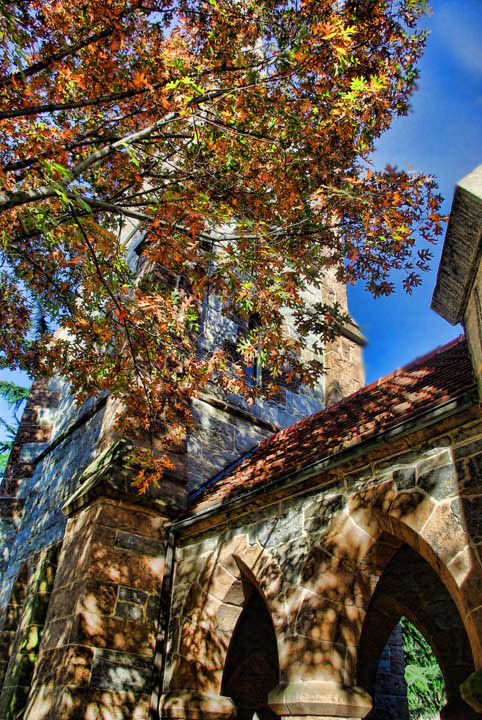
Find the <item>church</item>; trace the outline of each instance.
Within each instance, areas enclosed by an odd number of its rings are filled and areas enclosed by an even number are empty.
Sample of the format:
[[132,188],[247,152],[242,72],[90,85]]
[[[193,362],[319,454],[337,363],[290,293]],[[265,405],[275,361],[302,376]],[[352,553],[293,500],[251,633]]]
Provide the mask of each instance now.
[[[125,459],[127,443],[112,436],[113,405],[107,396],[91,400],[79,410],[57,380],[34,383],[0,490],[0,719],[5,720],[264,720],[333,719],[409,720],[399,620],[406,616],[429,641],[445,679],[447,702],[440,715],[443,720],[476,720],[482,713],[482,165],[457,185],[432,304],[433,309],[452,324],[462,323],[466,334],[366,387],[360,353],[365,340],[353,322],[324,351],[325,377],[318,388],[282,387],[275,398],[249,406],[237,397],[211,392],[194,400],[195,427],[160,485],[142,496],[134,491]],[[213,301],[203,310],[204,337],[213,343],[234,340],[239,329]],[[346,289],[327,275],[322,294],[346,307]]]

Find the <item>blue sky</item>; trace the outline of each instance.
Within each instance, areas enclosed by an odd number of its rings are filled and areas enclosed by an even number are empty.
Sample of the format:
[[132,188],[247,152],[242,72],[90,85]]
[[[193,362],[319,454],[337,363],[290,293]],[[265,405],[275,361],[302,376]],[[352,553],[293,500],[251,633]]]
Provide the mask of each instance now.
[[[395,121],[391,130],[379,141],[374,161],[377,166],[389,164],[434,174],[438,179],[441,192],[445,198],[443,211],[448,215],[455,183],[482,162],[482,0],[433,0],[434,15],[425,22],[430,34],[426,53],[420,65],[419,87],[412,101],[412,114]],[[350,310],[369,341],[365,351],[366,380],[370,382],[459,335],[462,328],[451,326],[429,309],[443,240],[435,249],[432,270],[424,275],[423,284],[409,297],[400,290],[389,298],[373,299],[359,286],[348,288]],[[0,378],[25,382],[21,374],[1,371]],[[0,417],[7,417],[5,402],[0,400]]]
[[[412,113],[406,117],[396,119],[390,131],[380,139],[374,159],[376,165],[382,167],[388,164],[433,174],[437,177],[441,193],[445,198],[443,212],[448,215],[456,183],[482,162],[482,0],[433,0],[434,15],[425,22],[430,33],[426,52],[420,66],[419,88],[412,99]],[[374,300],[359,286],[347,288],[351,312],[369,341],[365,351],[366,381],[371,382],[455,337],[462,332],[461,326],[453,327],[429,309],[443,242],[443,236],[435,250],[431,271],[424,274],[422,286],[409,297],[400,289],[391,297]]]

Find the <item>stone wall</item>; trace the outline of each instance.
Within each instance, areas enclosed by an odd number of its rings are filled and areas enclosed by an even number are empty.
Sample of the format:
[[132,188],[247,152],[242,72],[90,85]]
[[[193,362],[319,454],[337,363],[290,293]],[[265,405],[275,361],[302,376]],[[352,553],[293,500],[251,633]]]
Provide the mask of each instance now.
[[455,191],[440,265],[432,301],[432,308],[452,324],[463,323],[465,330],[481,398],[482,398],[482,167],[481,164],[457,184]]
[[[350,324],[340,329],[340,335],[333,341],[325,345],[323,358],[326,374],[324,379],[325,391],[325,401],[327,406],[331,405],[363,387],[365,383],[365,377],[362,353],[366,340],[353,320]],[[323,288],[323,298],[330,303],[337,302],[344,312],[348,314],[346,287],[337,281],[335,275],[331,272],[325,276]]]
[[[189,490],[193,490],[251,449],[272,432],[285,427],[323,408],[323,381],[316,388],[310,388],[302,386],[296,388],[282,387],[275,397],[268,400],[261,398],[254,403],[249,403],[240,396],[219,394],[214,388],[193,403],[195,427],[189,436],[187,446],[187,481]],[[239,341],[240,328],[238,321],[226,315],[220,302],[214,296],[209,296],[204,300],[200,352],[210,351],[216,347],[228,345],[234,348]],[[286,322],[286,333],[295,332],[287,315]]]
[[4,571],[1,579],[0,596],[0,610],[6,606],[13,583],[22,563],[32,557],[41,550],[61,541],[65,530],[66,519],[62,511],[62,506],[75,488],[82,471],[91,461],[96,453],[96,448],[103,417],[103,407],[93,414],[87,413],[85,422],[79,422],[78,411],[71,413],[73,432],[68,432],[64,425],[58,427],[49,450],[45,448],[40,460],[32,465],[32,473],[30,478],[24,478],[15,503],[23,508],[21,515],[17,514],[8,527],[8,522],[4,521],[4,532],[10,534],[4,537]]
[[27,588],[29,581],[29,569],[26,562],[20,569],[10,594],[8,605],[0,622],[0,679],[2,686],[10,659],[15,645],[16,637],[27,593]]
[[2,631],[2,638],[11,637],[7,665],[0,698],[0,717],[6,720],[15,720],[23,715],[39,653],[39,649],[45,626],[45,622],[56,571],[59,549],[58,545],[39,552],[24,565],[17,582],[18,592],[12,593],[7,614]]
[[354,330],[352,335],[346,330],[332,342],[326,344],[324,358],[325,371],[326,405],[331,406],[343,398],[361,389],[364,385],[364,370],[362,356],[363,343],[361,335]]
[[41,720],[77,718],[118,718],[147,719],[151,694],[155,679],[154,666],[160,607],[160,599],[166,554],[164,525],[165,521],[159,513],[120,501],[100,498],[75,514],[69,521],[64,538],[39,654],[24,716],[25,720]]
[[0,488],[0,497],[23,497],[27,491],[25,486],[28,486],[33,470],[33,460],[44,450],[51,438],[53,425],[55,421],[56,410],[59,404],[60,395],[58,385],[55,381],[36,380],[33,385],[27,401]]
[[[342,328],[339,337],[325,346],[323,358],[317,356],[313,349],[313,345],[317,338],[307,337],[304,351],[305,359],[322,359],[327,373],[313,389],[302,385],[296,387],[282,386],[274,399],[260,399],[249,405],[242,397],[231,395],[219,395],[214,390],[193,402],[195,429],[190,433],[187,446],[187,482],[189,491],[194,491],[207,480],[254,447],[263,439],[274,431],[285,428],[335,402],[361,388],[364,383],[362,348],[365,341],[355,324]],[[202,329],[200,347],[203,352],[229,342],[234,347],[238,341],[239,326],[235,319],[228,317],[215,297],[206,297],[203,309]],[[327,273],[320,291],[306,292],[306,302],[311,303],[323,300],[331,303],[338,302],[344,313],[348,311],[345,287],[338,282],[333,273]],[[294,323],[289,313],[285,313],[285,330],[288,335],[295,335]]]
[[409,714],[407,698],[407,689],[404,677],[404,671],[403,640],[401,626],[397,624],[393,630],[382,652],[377,668],[373,698],[373,711],[367,720],[409,720]]
[[375,691],[373,695],[373,712],[369,715],[369,720],[409,720],[407,696],[407,688],[404,676],[405,664],[403,658],[403,639],[401,625],[395,625],[379,660],[375,682]]
[[[377,648],[368,652],[375,669],[392,627],[403,614],[422,625],[445,665],[442,669],[451,682],[447,688],[451,705],[461,704],[457,686],[474,670],[482,666],[482,615],[480,604],[482,585],[482,426],[479,419],[462,426],[453,423],[410,436],[392,447],[376,450],[319,478],[320,489],[297,497],[261,497],[231,511],[224,506],[209,519],[180,526],[169,634],[169,648],[161,715],[167,717],[189,717],[188,691],[206,706],[222,692],[227,653],[235,626],[246,602],[244,587],[250,582],[257,588],[269,611],[277,639],[281,685],[269,694],[269,706],[279,715],[317,715],[349,718],[366,716],[371,708],[370,689],[359,666],[359,649],[366,620],[382,578],[403,577],[409,552],[417,559],[409,579],[410,593],[403,592],[403,582],[384,581],[384,609],[388,618],[378,622]],[[433,602],[456,608],[451,631],[442,624],[447,611],[437,612]],[[476,717],[466,705],[464,719]],[[420,597],[426,607],[422,614]]]

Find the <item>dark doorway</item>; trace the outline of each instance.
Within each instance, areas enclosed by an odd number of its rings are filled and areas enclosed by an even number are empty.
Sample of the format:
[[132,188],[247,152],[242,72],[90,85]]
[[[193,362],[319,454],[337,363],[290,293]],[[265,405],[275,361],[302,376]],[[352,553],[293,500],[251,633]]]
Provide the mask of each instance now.
[[239,720],[251,720],[255,712],[260,720],[272,720],[275,716],[267,705],[268,693],[279,684],[279,668],[276,638],[271,618],[262,597],[253,586],[249,585],[244,593],[248,597],[235,629],[228,652],[223,678],[222,694],[231,698],[237,706]]

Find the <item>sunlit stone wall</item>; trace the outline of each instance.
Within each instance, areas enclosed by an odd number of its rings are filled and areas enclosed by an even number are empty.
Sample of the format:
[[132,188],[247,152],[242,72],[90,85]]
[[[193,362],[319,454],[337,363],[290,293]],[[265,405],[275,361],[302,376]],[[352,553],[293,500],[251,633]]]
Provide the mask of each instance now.
[[[378,622],[377,655],[372,662],[374,668],[394,626],[403,613],[422,624],[446,665],[449,703],[461,704],[458,686],[482,661],[482,612],[480,606],[482,579],[482,426],[479,419],[457,427],[452,419],[425,434],[418,431],[403,440],[371,452],[319,477],[319,490],[298,490],[299,496],[258,497],[230,511],[227,505],[199,521],[198,530],[191,524],[179,537],[169,633],[169,650],[163,711],[166,717],[179,717],[187,690],[202,699],[222,694],[224,668],[230,641],[246,600],[246,584],[253,584],[263,598],[272,619],[279,652],[280,686],[269,694],[269,705],[276,714],[347,717],[368,717],[371,702],[367,688],[359,685],[362,672],[358,664],[358,652],[366,615],[388,562],[395,563],[404,546],[420,558],[421,568],[410,575],[408,594],[399,582],[385,622]],[[434,604],[442,602],[441,587],[459,620],[451,627],[438,626],[440,616]],[[199,501],[195,511],[207,512],[210,504]],[[476,717],[464,705],[464,718]],[[420,613],[420,597],[426,609]]]

